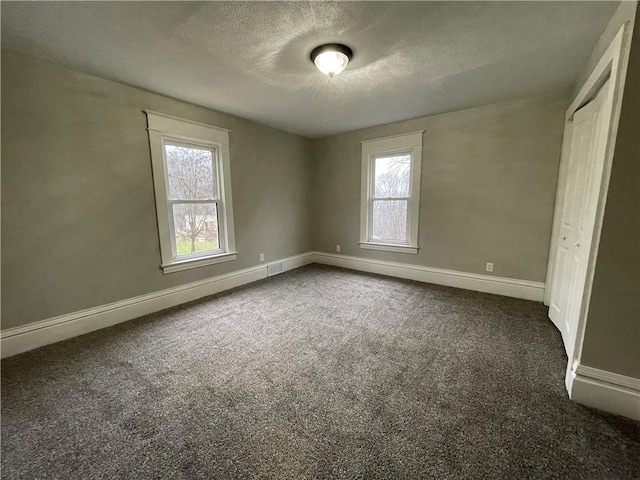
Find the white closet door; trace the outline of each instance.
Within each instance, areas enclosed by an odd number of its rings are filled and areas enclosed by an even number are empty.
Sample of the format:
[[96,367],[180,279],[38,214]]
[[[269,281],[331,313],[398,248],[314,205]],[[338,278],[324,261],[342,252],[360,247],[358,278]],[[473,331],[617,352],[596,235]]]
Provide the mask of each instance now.
[[568,357],[572,358],[576,335],[576,330],[582,305],[587,270],[602,176],[611,106],[609,82],[606,82],[593,100],[575,113],[573,119],[570,152],[567,158],[567,171],[565,188],[563,193],[559,234],[555,256],[555,265],[550,297],[549,316],[562,332]]

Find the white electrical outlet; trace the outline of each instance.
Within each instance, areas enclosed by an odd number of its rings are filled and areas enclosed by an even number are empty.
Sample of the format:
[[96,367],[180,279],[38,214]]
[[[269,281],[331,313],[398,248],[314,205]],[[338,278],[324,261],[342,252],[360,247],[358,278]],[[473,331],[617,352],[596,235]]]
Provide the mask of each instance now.
[[264,254],[262,253],[260,253],[259,258],[260,262],[263,262],[264,260]]
[[336,245],[336,252],[339,253],[340,253],[341,249],[340,245]]
[[487,262],[486,265],[486,271],[489,272],[493,272],[494,266],[494,264],[490,262]]

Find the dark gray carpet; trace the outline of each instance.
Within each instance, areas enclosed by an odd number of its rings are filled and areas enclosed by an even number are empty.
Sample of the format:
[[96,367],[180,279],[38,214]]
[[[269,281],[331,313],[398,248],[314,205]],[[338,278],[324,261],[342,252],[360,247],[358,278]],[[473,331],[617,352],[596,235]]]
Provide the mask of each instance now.
[[312,265],[286,274],[2,361],[2,478],[240,479],[244,478],[463,479],[637,479],[640,472],[640,424],[573,404],[566,396],[563,384],[566,359],[558,332],[546,318],[543,304]]

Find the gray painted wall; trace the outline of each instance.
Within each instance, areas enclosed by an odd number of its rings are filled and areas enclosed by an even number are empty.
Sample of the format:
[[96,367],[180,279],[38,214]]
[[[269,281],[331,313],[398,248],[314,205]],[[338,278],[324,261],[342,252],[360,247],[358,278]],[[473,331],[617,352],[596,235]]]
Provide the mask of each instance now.
[[[569,98],[550,96],[539,96],[395,123],[313,140],[315,196],[314,225],[317,251],[334,252],[336,244],[340,244],[342,254],[476,273],[485,273],[485,262],[494,262],[494,275],[543,282],[545,278],[565,112]],[[361,150],[360,141],[423,129],[424,137],[418,255],[361,250],[359,244]]]
[[[616,142],[598,255],[596,263],[592,293],[585,334],[581,364],[633,377],[640,378],[640,18],[636,15],[622,107]],[[618,31],[619,25],[612,23],[610,30]]]
[[[9,328],[175,286],[258,264],[259,253],[264,251],[267,261],[309,251],[312,247],[308,225],[310,202],[309,140],[224,114],[74,71],[2,49],[2,329]],[[143,107],[233,130],[230,135],[232,185],[238,254],[237,261],[165,275],[159,269],[160,258],[149,148]]]

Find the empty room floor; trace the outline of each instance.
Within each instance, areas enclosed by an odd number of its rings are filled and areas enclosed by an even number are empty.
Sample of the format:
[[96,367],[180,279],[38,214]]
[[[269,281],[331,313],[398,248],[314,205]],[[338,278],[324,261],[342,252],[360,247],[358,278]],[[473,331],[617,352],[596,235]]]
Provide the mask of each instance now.
[[192,479],[293,478],[422,478],[455,479],[495,478],[630,479],[640,475],[640,423],[579,406],[568,399],[564,387],[565,356],[559,334],[547,318],[543,304],[315,265],[310,266],[2,361],[2,478],[179,478]]

